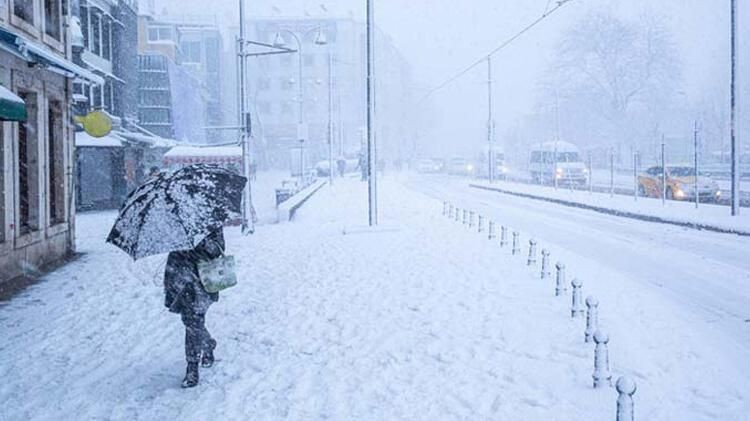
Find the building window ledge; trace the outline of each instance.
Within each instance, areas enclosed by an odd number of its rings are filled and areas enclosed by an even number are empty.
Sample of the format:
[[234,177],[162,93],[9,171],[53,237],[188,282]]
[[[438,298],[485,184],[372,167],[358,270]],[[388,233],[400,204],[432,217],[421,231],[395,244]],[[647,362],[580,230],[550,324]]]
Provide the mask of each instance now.
[[24,20],[24,19],[18,17],[11,13],[11,24],[18,29],[22,31],[26,34],[31,36],[35,39],[39,39],[41,36],[41,29],[37,27],[33,24]]
[[41,242],[44,238],[42,231],[34,231],[34,232],[23,234],[15,238],[15,249],[19,249],[28,247],[34,244]]

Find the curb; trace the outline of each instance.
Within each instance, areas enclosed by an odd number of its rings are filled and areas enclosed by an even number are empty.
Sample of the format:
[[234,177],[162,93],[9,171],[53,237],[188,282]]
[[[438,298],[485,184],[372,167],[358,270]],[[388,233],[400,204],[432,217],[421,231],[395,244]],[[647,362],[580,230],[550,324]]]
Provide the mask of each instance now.
[[469,184],[469,187],[488,191],[492,191],[514,196],[553,203],[569,207],[573,207],[610,215],[649,222],[667,224],[694,229],[743,236],[750,236],[750,231],[745,231],[736,229],[724,228],[712,225],[701,223],[673,220],[660,217],[613,209],[604,207],[585,204],[568,200],[547,197],[526,193],[517,192],[495,187],[491,187],[475,184]]

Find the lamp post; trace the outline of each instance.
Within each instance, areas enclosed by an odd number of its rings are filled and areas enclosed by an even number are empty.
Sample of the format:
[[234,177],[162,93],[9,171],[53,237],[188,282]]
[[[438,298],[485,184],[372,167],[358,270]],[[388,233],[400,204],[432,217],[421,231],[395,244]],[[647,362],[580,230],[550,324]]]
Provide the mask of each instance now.
[[495,169],[496,169],[493,146],[494,138],[493,110],[492,83],[492,56],[488,55],[486,59],[487,61],[487,69],[488,73],[487,77],[488,93],[488,118],[487,125],[488,147],[488,159],[489,163],[488,170],[488,177],[489,183],[493,183],[495,179]]
[[[281,33],[289,34],[296,42],[298,58],[298,78],[298,99],[299,103],[298,118],[297,137],[300,144],[300,179],[304,178],[304,143],[308,134],[308,130],[305,123],[304,104],[304,90],[303,67],[303,42],[299,35],[294,31],[287,29],[281,29],[277,32],[273,46],[279,48],[285,48],[286,42]],[[326,45],[327,41],[322,32],[320,26],[302,33],[303,36],[317,30],[318,32],[315,42],[316,45]]]
[[737,216],[740,212],[740,159],[739,152],[740,150],[737,129],[737,93],[738,89],[737,76],[737,53],[739,45],[737,30],[737,18],[738,20],[737,0],[731,0],[731,76],[730,89],[731,93],[730,106],[731,165],[731,216]]
[[247,62],[247,57],[245,53],[246,41],[245,6],[245,0],[239,0],[239,14],[240,34],[237,42],[239,89],[239,114],[240,139],[242,150],[242,169],[244,177],[247,179],[242,207],[242,233],[250,233],[254,231],[254,213],[252,205],[251,171],[250,154],[250,142],[251,138],[250,115],[247,111],[247,82],[246,78]]
[[374,14],[374,0],[367,0],[367,10],[366,12],[367,30],[367,133],[368,169],[368,183],[369,225],[374,226],[378,225],[377,188],[377,165],[375,137],[375,54],[374,45],[375,41]]

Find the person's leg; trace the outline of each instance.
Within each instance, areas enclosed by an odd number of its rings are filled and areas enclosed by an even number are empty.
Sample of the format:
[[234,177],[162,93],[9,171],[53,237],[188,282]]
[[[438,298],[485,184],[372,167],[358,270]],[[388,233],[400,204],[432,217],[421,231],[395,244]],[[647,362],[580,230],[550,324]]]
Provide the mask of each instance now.
[[185,326],[185,352],[187,364],[187,368],[185,377],[182,383],[183,388],[195,387],[199,381],[199,370],[198,365],[201,359],[201,355],[204,339],[204,315],[191,312],[185,312],[181,314],[183,323]]
[[211,336],[205,325],[205,314],[201,325],[202,329],[201,336],[202,334],[202,355],[201,364],[205,367],[211,367],[214,363],[214,356],[213,352],[217,344],[215,340]]
[[182,320],[185,326],[185,349],[186,361],[189,363],[197,363],[200,361],[201,353],[203,349],[204,335],[207,334],[204,321],[205,317],[203,314],[198,314],[190,312],[182,313]]

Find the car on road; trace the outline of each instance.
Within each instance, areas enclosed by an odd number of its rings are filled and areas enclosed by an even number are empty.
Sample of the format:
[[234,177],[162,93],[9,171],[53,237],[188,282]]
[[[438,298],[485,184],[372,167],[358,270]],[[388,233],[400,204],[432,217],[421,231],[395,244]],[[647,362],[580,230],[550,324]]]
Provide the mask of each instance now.
[[[695,168],[688,166],[667,166],[666,174],[662,175],[662,166],[652,166],[638,177],[638,184],[639,194],[644,197],[662,198],[663,192],[667,200],[695,200],[695,187],[697,178],[699,200],[706,202],[717,202],[721,197],[721,191],[717,183],[711,177],[704,175],[696,175]],[[666,179],[666,188],[663,189],[664,184],[662,180],[664,176]]]
[[416,164],[416,169],[418,173],[428,174],[429,173],[438,173],[442,171],[443,163],[436,159],[428,159],[424,158],[418,160]]
[[530,151],[529,166],[529,172],[534,183],[541,184],[551,184],[555,183],[559,184],[583,186],[588,183],[589,171],[585,164],[582,161],[580,152],[577,146],[571,143],[560,141],[541,143]]
[[447,172],[452,175],[470,176],[474,176],[477,170],[476,166],[465,158],[457,157],[453,157],[448,163],[447,168]]

